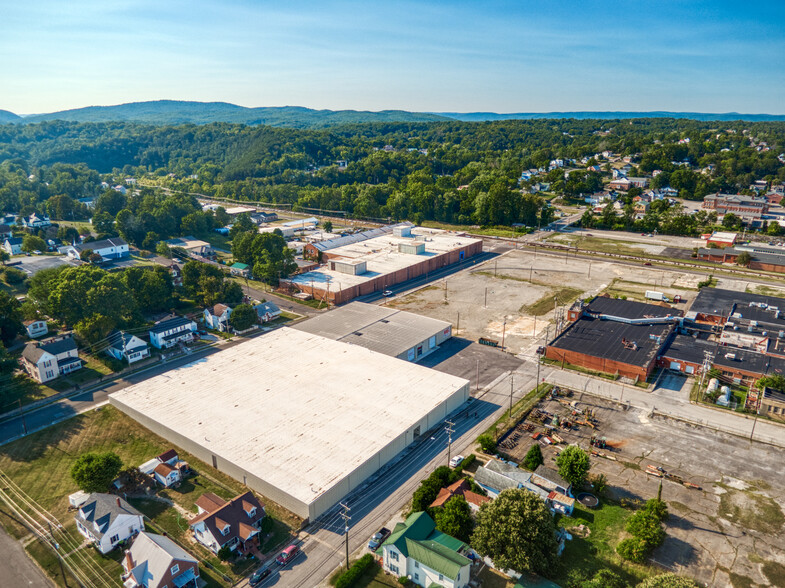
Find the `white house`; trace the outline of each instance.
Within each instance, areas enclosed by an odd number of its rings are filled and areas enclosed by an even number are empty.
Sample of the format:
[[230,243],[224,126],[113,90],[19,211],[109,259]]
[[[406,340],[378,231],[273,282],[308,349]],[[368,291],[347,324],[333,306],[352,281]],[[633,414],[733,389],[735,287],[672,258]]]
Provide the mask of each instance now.
[[5,239],[3,246],[6,251],[9,255],[17,255],[22,252],[21,248],[22,244],[22,238],[16,237],[9,237]]
[[98,550],[103,554],[108,553],[122,541],[126,540],[144,530],[143,515],[119,497],[108,494],[94,493],[80,506],[75,517],[78,531],[95,544]]
[[30,376],[40,383],[46,382],[82,368],[81,360],[78,356],[78,348],[72,336],[67,335],[52,338],[38,342],[28,344],[22,352],[21,361],[23,366]]
[[193,321],[184,317],[173,315],[156,323],[149,331],[150,341],[153,346],[159,349],[165,348],[169,348],[181,342],[188,343],[194,341],[194,333],[197,329],[197,324]]
[[59,249],[62,253],[66,253],[70,257],[78,259],[83,251],[91,251],[99,255],[105,260],[124,258],[130,255],[128,243],[119,237],[71,245]]
[[143,531],[135,539],[130,549],[126,551],[122,563],[124,572],[122,577],[124,588],[197,588],[199,584],[199,574],[198,561],[166,536],[148,533]]
[[122,361],[124,358],[130,364],[150,356],[148,343],[133,335],[119,330],[114,330],[108,334],[108,346],[105,351],[113,357]]
[[48,326],[45,320],[36,319],[34,320],[27,320],[23,322],[28,336],[31,338],[36,338],[41,336],[47,334],[48,330]]
[[156,482],[167,488],[181,481],[187,475],[190,470],[188,463],[179,459],[177,452],[173,448],[166,452],[150,460],[139,466],[139,470],[144,474],[151,476]]
[[469,548],[461,541],[436,530],[434,522],[426,512],[418,512],[410,515],[404,523],[398,523],[390,536],[381,546],[383,566],[386,571],[397,576],[408,576],[416,585],[429,588],[435,586],[450,588],[464,588],[469,585],[471,561],[464,554]]
[[193,531],[195,539],[215,553],[223,547],[227,547],[232,550],[244,554],[248,552],[252,545],[251,541],[259,534],[262,521],[266,515],[265,509],[251,492],[247,492],[227,501],[212,493],[208,492],[199,497],[196,502],[199,514],[188,523]]
[[25,217],[21,219],[23,226],[27,228],[42,228],[51,226],[51,222],[49,217],[45,215],[39,215],[33,212],[29,217]]
[[230,328],[229,321],[232,311],[230,307],[224,304],[217,304],[212,307],[205,308],[203,312],[205,325],[209,328],[224,332],[228,331]]

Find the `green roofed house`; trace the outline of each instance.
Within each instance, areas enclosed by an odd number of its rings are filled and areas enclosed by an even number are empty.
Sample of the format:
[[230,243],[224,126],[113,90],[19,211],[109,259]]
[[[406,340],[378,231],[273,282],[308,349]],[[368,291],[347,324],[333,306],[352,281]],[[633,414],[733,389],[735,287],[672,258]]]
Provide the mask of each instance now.
[[231,275],[241,276],[242,277],[250,277],[250,265],[238,262],[236,262],[229,267]]
[[417,585],[427,588],[434,586],[446,588],[463,588],[469,585],[471,561],[463,554],[470,548],[461,541],[436,530],[434,520],[425,512],[417,512],[409,516],[404,523],[398,523],[389,537],[381,546],[384,569],[397,576],[407,576]]

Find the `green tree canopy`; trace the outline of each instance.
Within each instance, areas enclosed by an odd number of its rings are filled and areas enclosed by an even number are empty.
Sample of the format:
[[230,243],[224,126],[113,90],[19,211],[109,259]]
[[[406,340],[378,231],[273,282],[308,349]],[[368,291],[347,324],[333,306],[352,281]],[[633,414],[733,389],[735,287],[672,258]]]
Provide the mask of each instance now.
[[638,588],[699,588],[699,585],[692,579],[688,577],[679,575],[672,573],[668,573],[648,578],[644,580],[635,587]]
[[23,334],[25,330],[22,320],[21,304],[12,296],[6,292],[0,290],[0,340],[3,345],[7,346],[19,335]]
[[474,523],[470,507],[466,500],[463,496],[453,496],[441,508],[435,509],[434,518],[437,529],[464,542],[469,542]]
[[229,235],[232,240],[245,233],[257,233],[257,228],[246,212],[236,217],[230,229],[230,233]]
[[40,251],[46,251],[47,248],[46,243],[43,239],[37,236],[33,235],[25,235],[23,238],[21,247],[23,251],[27,252]]
[[258,316],[254,308],[248,304],[239,304],[233,309],[229,319],[229,323],[235,330],[240,331],[246,330],[255,324],[258,320]]
[[523,461],[524,466],[532,472],[545,462],[539,444],[535,442],[530,448],[526,454]]
[[556,459],[559,475],[571,484],[577,489],[581,487],[585,480],[589,472],[590,466],[590,459],[588,453],[576,446],[570,445],[563,450]]
[[109,485],[117,476],[122,468],[122,461],[119,456],[112,452],[103,453],[88,453],[81,456],[75,461],[71,469],[71,476],[78,486],[87,493],[104,492],[108,489]]
[[476,526],[471,541],[471,546],[482,555],[490,557],[496,567],[503,569],[510,569],[523,573],[547,574],[557,563],[557,545],[554,519],[544,502],[535,494],[523,489],[506,489],[492,502],[483,504],[477,516]]

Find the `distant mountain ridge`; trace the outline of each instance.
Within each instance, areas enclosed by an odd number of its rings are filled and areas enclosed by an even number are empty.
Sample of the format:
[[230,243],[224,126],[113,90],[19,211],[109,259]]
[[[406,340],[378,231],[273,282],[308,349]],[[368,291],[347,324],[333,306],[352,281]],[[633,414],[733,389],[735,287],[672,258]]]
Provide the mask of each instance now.
[[725,113],[674,112],[662,111],[640,112],[616,111],[586,111],[535,113],[449,112],[413,112],[398,110],[370,111],[344,110],[318,110],[295,106],[250,108],[224,102],[205,102],[161,100],[106,106],[94,106],[43,114],[36,114],[22,117],[8,111],[0,110],[0,123],[32,123],[55,120],[79,122],[133,122],[160,125],[167,125],[191,123],[204,124],[219,122],[298,128],[322,128],[341,124],[379,122],[430,122],[455,120],[467,122],[478,122],[508,120],[555,119],[603,119],[664,118],[691,119],[702,121],[723,121],[742,120],[754,122],[765,121],[785,121],[785,115]]
[[446,117],[467,122],[473,122],[505,120],[560,119],[622,119],[645,118],[663,118],[686,119],[705,121],[728,121],[741,120],[753,122],[768,121],[785,121],[785,115],[759,114],[720,113],[678,112],[662,111],[570,111],[566,112],[530,113],[509,113],[505,114],[486,112],[463,113],[445,112],[435,113]]
[[380,122],[429,122],[450,119],[431,113],[415,113],[393,110],[375,112],[348,110],[335,111],[329,110],[316,110],[298,106],[248,108],[224,102],[202,102],[162,100],[158,101],[132,103],[110,106],[94,106],[45,114],[25,116],[21,121],[28,123],[56,120],[83,122],[112,122],[116,121],[166,125],[187,123],[202,124],[219,122],[303,128],[316,128],[349,123]]

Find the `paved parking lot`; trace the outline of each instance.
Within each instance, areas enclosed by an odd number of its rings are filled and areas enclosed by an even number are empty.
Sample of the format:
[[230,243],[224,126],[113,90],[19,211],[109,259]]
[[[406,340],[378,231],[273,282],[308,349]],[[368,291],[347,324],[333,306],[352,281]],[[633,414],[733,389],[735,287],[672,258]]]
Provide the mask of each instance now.
[[523,362],[515,356],[490,347],[483,346],[465,339],[454,337],[441,345],[438,350],[425,357],[418,362],[422,366],[470,380],[472,392],[477,389],[477,378],[479,373],[479,388],[485,387],[501,375],[507,372],[516,370]]
[[11,263],[18,261],[22,263],[13,266],[23,271],[31,276],[42,270],[65,265],[69,265],[74,266],[78,264],[76,261],[68,259],[66,256],[61,256],[41,255],[39,256],[32,256],[16,257],[11,260]]

